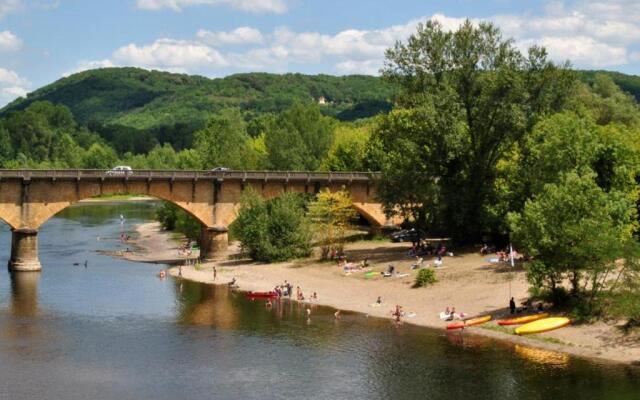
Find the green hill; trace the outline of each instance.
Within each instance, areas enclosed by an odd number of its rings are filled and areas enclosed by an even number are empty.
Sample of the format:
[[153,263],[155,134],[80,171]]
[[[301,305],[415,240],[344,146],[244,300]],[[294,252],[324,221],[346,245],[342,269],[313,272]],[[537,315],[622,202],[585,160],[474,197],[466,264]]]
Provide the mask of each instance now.
[[254,114],[282,111],[296,101],[311,102],[324,97],[328,103],[321,108],[324,113],[342,120],[352,120],[373,115],[390,109],[392,99],[396,92],[395,88],[373,76],[349,76],[339,77],[324,75],[311,76],[299,74],[288,74],[280,75],[261,73],[239,74],[217,79],[132,68],[107,68],[81,72],[59,80],[30,93],[26,98],[16,100],[0,111],[0,116],[8,111],[24,109],[33,102],[45,100],[66,105],[80,124],[96,123],[122,125],[139,129],[150,129],[178,124],[198,126],[212,114],[223,108],[233,106]]
[[[97,133],[120,152],[144,153],[157,143],[169,143],[177,149],[189,148],[192,144],[192,135],[214,114],[227,107],[239,107],[246,119],[251,120],[264,113],[279,112],[298,102],[317,102],[323,96],[326,100],[320,111],[341,120],[351,121],[389,111],[399,89],[377,77],[357,75],[345,76],[252,73],[232,75],[224,78],[211,79],[204,77],[132,68],[106,68],[81,72],[59,80],[30,93],[26,98],[17,99],[0,111],[0,118],[11,111],[24,109],[36,101],[46,101],[67,106],[78,123]],[[579,78],[586,83],[592,83],[597,73],[607,74],[623,89],[640,100],[640,77],[605,71],[577,71]]]
[[596,74],[605,74],[611,77],[614,82],[624,91],[632,95],[640,102],[640,76],[623,74],[618,72],[597,70],[598,71],[579,71],[580,77],[583,82],[591,84],[594,82]]

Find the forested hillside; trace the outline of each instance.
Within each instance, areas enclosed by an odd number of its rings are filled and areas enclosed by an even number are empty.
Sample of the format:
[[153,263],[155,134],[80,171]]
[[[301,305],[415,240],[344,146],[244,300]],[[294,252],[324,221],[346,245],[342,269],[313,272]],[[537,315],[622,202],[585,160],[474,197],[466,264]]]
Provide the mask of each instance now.
[[[253,137],[263,129],[265,117],[275,115],[297,103],[317,104],[322,97],[326,103],[320,106],[321,113],[341,121],[353,121],[389,112],[400,89],[387,80],[371,76],[347,76],[341,77],[322,75],[247,73],[217,79],[134,68],[107,68],[81,72],[59,80],[30,93],[27,98],[18,99],[0,111],[0,118],[5,117],[12,111],[24,110],[34,103],[45,101],[68,107],[76,123],[96,133],[120,154],[128,152],[135,154],[148,153],[155,145],[168,143],[177,150],[189,148],[193,145],[193,134],[204,127],[211,117],[228,108],[236,108],[240,110],[245,121],[249,123],[248,132]],[[620,88],[640,99],[640,77],[605,71],[577,71],[578,78],[591,86],[597,74],[607,74]]]
[[23,109],[35,101],[46,101],[63,104],[71,110],[78,123],[85,124],[94,123],[122,125],[138,129],[152,129],[175,124],[184,124],[190,126],[201,126],[206,119],[223,108],[236,107],[253,114],[279,112],[297,102],[316,102],[323,96],[327,102],[322,108],[323,114],[333,116],[341,120],[351,120],[375,115],[380,112],[389,110],[396,91],[390,84],[372,76],[349,76],[339,77],[324,75],[311,76],[298,74],[277,75],[262,73],[239,74],[217,79],[132,68],[107,68],[81,72],[59,80],[30,93],[26,99],[18,99],[3,109],[1,113]]

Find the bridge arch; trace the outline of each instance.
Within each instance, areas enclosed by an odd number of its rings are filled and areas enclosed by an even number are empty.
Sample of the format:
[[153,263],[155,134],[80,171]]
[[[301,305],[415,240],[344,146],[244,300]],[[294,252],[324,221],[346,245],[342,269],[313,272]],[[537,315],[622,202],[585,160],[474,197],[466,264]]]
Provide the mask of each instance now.
[[43,224],[53,216],[64,209],[82,200],[103,195],[136,194],[145,195],[169,202],[184,210],[205,226],[213,226],[212,205],[213,197],[209,190],[189,182],[165,182],[133,181],[117,180],[119,181],[91,182],[85,182],[81,184],[71,181],[50,182],[44,181],[31,182],[29,201],[26,209],[21,212],[22,220],[18,228],[26,227],[37,230]]

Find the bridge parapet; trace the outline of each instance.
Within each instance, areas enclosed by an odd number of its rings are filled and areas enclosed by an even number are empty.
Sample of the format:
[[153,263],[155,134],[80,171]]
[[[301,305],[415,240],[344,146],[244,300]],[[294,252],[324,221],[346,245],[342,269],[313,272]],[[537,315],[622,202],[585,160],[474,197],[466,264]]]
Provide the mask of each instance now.
[[299,182],[303,181],[310,182],[366,182],[375,180],[381,174],[373,172],[309,172],[287,171],[204,171],[164,170],[135,170],[130,173],[117,172],[107,170],[85,169],[46,170],[38,169],[18,169],[12,170],[0,169],[0,179],[23,179],[27,180],[36,179],[96,179],[113,180],[117,179],[138,180],[168,179],[179,180],[220,180],[245,181],[294,181]]

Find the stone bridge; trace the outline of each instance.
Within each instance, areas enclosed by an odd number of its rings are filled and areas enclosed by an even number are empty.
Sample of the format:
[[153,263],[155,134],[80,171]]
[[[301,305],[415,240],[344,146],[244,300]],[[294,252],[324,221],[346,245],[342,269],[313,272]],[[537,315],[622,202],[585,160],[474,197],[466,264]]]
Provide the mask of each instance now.
[[200,246],[202,260],[211,260],[224,254],[228,245],[227,228],[236,217],[242,191],[250,186],[266,198],[272,198],[284,192],[316,193],[324,188],[335,191],[345,188],[351,194],[355,208],[376,230],[390,223],[376,198],[374,182],[378,174],[372,173],[336,173],[253,171],[175,171],[141,170],[126,174],[116,175],[109,171],[99,170],[0,170],[0,218],[10,226],[12,231],[12,241],[9,268],[18,271],[36,271],[41,269],[38,254],[37,236],[39,227],[57,213],[74,203],[84,199],[103,195],[126,194],[146,195],[171,202],[188,212],[202,224]]

